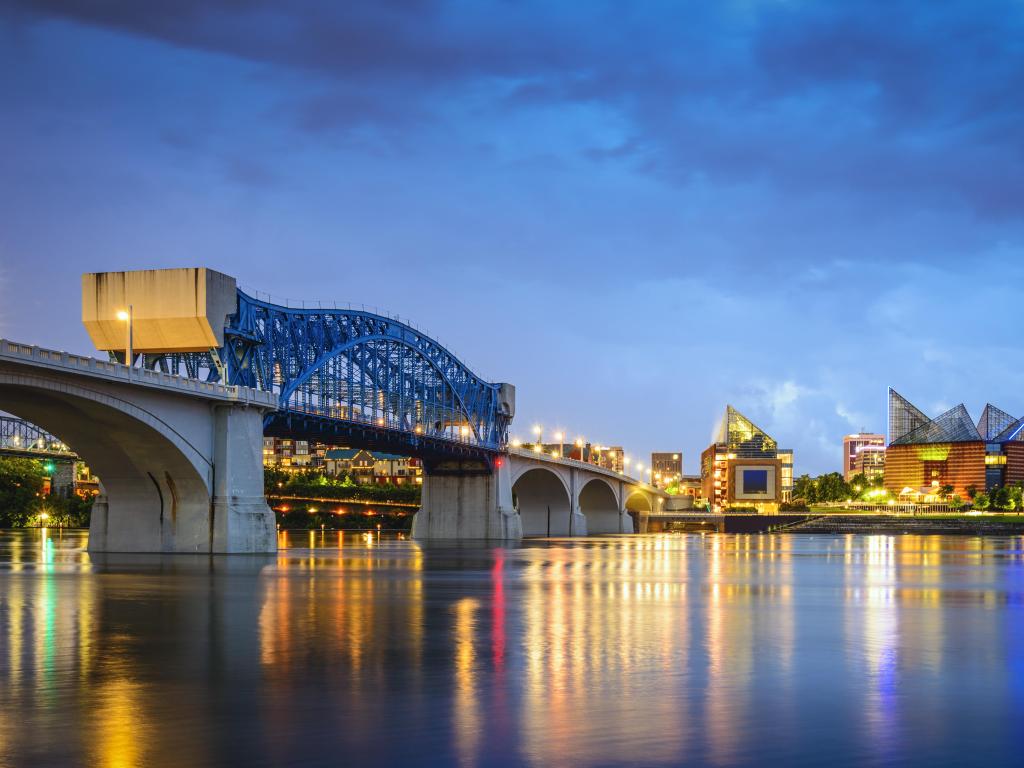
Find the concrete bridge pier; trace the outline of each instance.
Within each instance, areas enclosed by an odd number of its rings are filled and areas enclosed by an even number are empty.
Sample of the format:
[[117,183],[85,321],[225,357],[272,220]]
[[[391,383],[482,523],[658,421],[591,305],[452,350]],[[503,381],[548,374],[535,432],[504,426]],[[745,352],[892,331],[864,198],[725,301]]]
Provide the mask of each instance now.
[[484,461],[445,461],[425,466],[420,510],[413,516],[412,537],[418,540],[520,540],[523,534],[521,519],[513,505],[511,471],[507,456],[499,456],[494,461],[493,469]]
[[165,552],[250,553],[273,552],[276,548],[276,529],[274,517],[263,496],[262,457],[262,409],[223,404],[210,404],[212,460],[207,468],[207,478],[192,477],[188,471],[165,465],[161,473],[158,458],[142,466],[138,454],[126,472],[112,470],[102,475],[104,493],[96,499],[92,513],[88,548],[90,552]]

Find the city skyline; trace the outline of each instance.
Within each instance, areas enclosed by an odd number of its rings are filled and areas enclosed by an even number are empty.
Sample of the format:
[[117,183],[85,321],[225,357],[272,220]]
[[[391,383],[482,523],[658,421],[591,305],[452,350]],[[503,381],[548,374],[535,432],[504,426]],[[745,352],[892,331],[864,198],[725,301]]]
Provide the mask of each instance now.
[[559,10],[528,4],[465,8],[430,3],[341,9],[310,3],[299,16],[218,3],[185,4],[178,15],[138,14],[130,3],[112,3],[90,16],[57,3],[0,3],[7,119],[2,124],[4,225],[0,234],[0,336],[78,352],[93,350],[80,323],[79,274],[88,271],[203,265],[237,276],[242,286],[298,299],[363,303],[401,314],[432,332],[483,377],[517,385],[518,409],[512,432],[527,440],[533,424],[625,448],[636,457],[680,447],[689,473],[729,402],[795,451],[797,473],[834,471],[843,434],[884,430],[889,384],[935,414],[964,399],[973,414],[989,399],[1015,413],[1024,410],[1021,374],[1001,362],[1019,355],[1012,289],[1024,270],[1020,85],[1022,10],[1017,4],[860,4],[856,7],[689,5],[674,18],[665,8],[591,5]]

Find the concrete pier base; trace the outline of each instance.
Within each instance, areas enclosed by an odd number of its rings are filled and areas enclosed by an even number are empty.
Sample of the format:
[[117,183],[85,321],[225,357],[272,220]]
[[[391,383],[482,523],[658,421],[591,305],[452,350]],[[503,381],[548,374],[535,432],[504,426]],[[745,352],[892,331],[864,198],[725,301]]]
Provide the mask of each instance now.
[[444,462],[424,472],[421,507],[413,518],[412,537],[418,540],[485,540],[516,541],[521,539],[523,532],[520,516],[513,506],[510,471],[507,462],[499,458],[493,470],[477,462]]

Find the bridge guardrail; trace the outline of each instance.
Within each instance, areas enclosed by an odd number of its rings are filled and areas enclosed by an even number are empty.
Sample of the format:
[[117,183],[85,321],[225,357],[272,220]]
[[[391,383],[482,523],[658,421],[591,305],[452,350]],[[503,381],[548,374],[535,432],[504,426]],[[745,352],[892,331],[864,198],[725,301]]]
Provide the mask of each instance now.
[[246,387],[209,382],[179,376],[169,373],[142,368],[130,368],[124,364],[61,351],[53,350],[0,338],[0,356],[28,361],[46,366],[65,370],[69,369],[109,379],[177,390],[204,396],[234,400],[277,409],[277,397],[273,393],[263,392]]

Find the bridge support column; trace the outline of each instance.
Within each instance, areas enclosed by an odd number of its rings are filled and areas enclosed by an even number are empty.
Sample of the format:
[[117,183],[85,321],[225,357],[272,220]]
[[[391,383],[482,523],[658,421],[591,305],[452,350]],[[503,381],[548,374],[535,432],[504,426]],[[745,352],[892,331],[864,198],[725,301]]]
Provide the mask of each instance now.
[[[636,530],[636,526],[633,517],[628,510],[624,509],[620,513],[620,533],[642,533],[647,532],[644,530]],[[644,522],[646,522],[646,518],[644,518]]]
[[276,552],[276,527],[274,514],[265,501],[263,474],[263,415],[261,410],[234,406],[215,406],[214,478],[211,511],[211,551],[215,553],[265,553]]
[[99,451],[95,464],[102,473],[103,493],[93,503],[88,548],[91,553],[272,553],[276,551],[276,521],[263,496],[262,459],[262,409],[232,404],[215,404],[202,414],[212,447],[208,476],[203,478],[189,472],[168,448],[162,453],[149,432],[119,434],[131,459],[103,464],[111,459]]
[[519,514],[513,507],[509,461],[505,455],[496,458],[493,470],[481,462],[444,462],[425,468],[422,490],[421,509],[413,516],[412,537],[418,540],[517,540],[522,539],[522,524]]
[[571,514],[569,525],[569,536],[587,536],[588,532],[587,519],[581,508],[580,499],[580,491],[583,484],[579,470],[572,466],[569,473],[570,479]]

